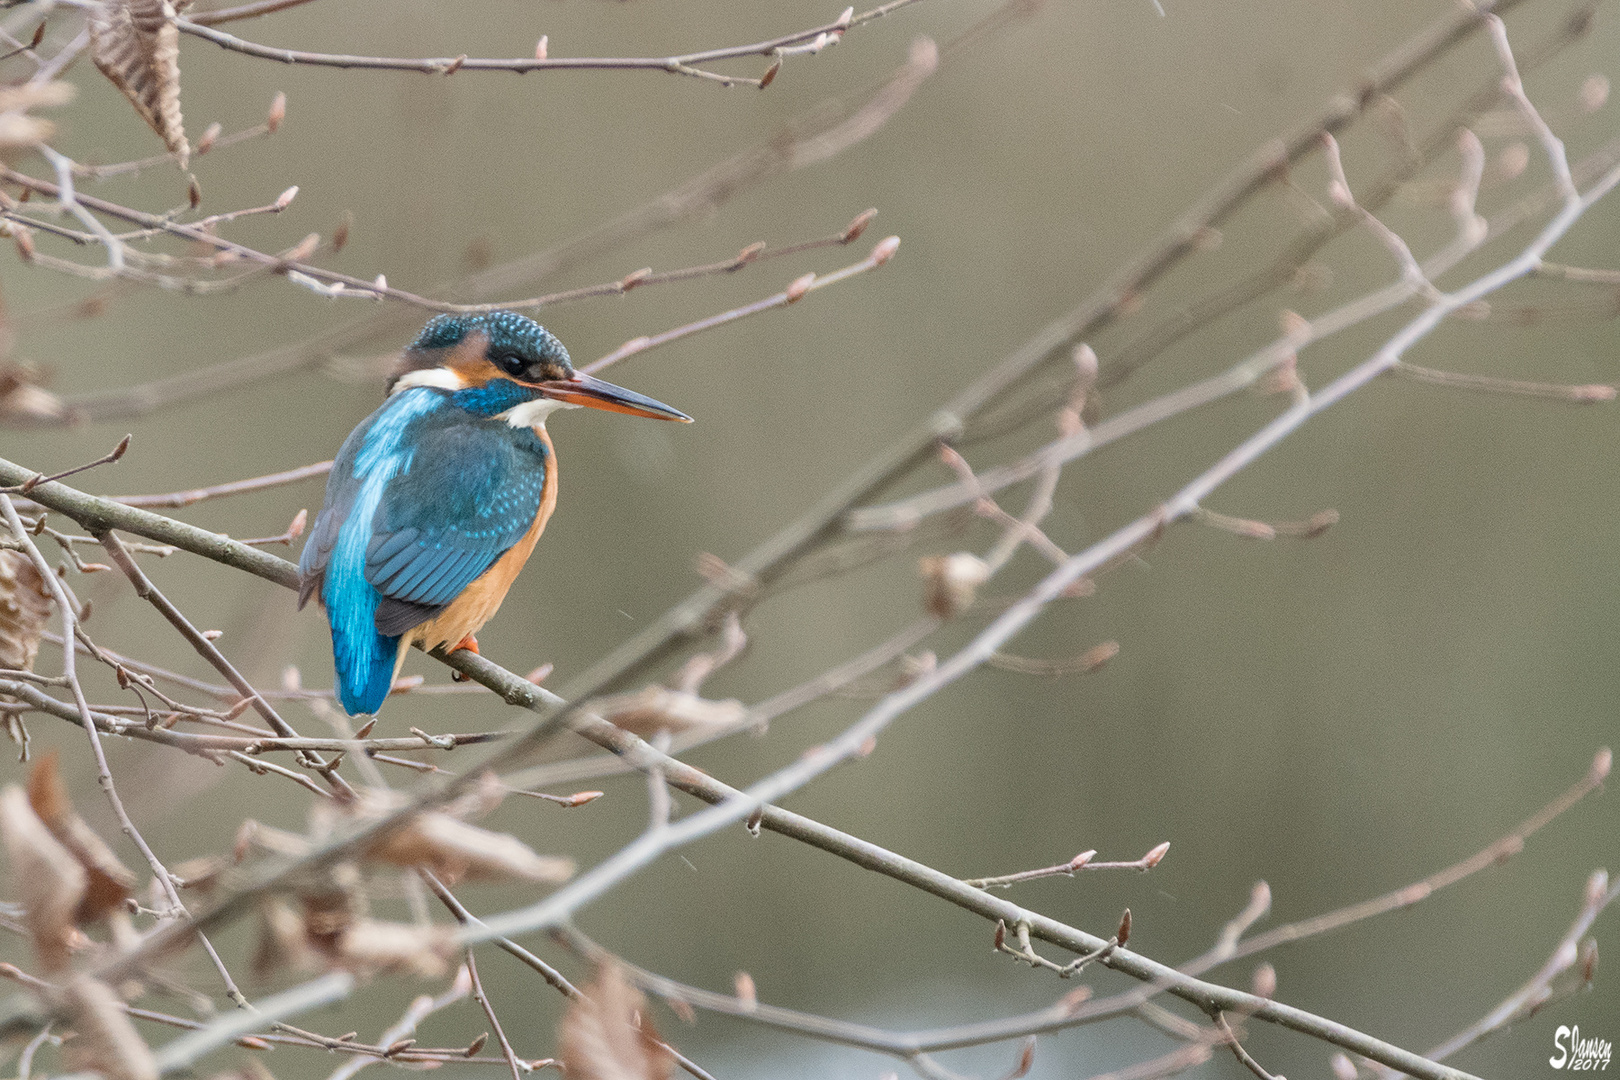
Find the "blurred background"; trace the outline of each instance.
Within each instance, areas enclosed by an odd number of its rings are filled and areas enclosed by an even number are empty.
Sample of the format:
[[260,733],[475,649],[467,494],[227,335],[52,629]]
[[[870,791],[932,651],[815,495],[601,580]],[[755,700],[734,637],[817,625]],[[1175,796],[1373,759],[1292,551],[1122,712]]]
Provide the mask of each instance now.
[[[1049,679],[983,669],[898,720],[867,759],[832,773],[783,804],[953,874],[978,877],[1051,864],[1090,848],[1117,860],[1172,842],[1157,870],[1031,882],[1013,900],[1106,937],[1129,906],[1135,947],[1169,963],[1203,952],[1263,878],[1276,898],[1270,924],[1317,914],[1412,882],[1489,844],[1577,779],[1616,731],[1620,465],[1613,405],[1578,406],[1383,380],[1313,422],[1208,502],[1222,513],[1283,521],[1335,508],[1342,520],[1316,540],[1263,543],[1188,524],[1101,579],[1095,598],[1060,603],[1011,645],[1019,655],[1062,659],[1112,639],[1121,652],[1096,674]],[[725,259],[756,240],[774,247],[836,232],[870,205],[880,216],[857,244],[540,313],[580,361],[853,261],[889,233],[904,241],[891,265],[795,305],[628,360],[610,377],[696,416],[689,428],[577,412],[555,420],[562,506],[481,647],[519,673],[549,661],[560,686],[698,586],[697,556],[739,559],[1056,316],[1070,310],[1249,153],[1303,119],[1453,5],[1383,1],[1114,2],[1023,4],[956,47],[882,130],[829,160],[747,186],[705,213],[590,256],[533,292]],[[284,66],[181,41],[187,129],[256,125],[277,90],[290,102],[281,132],[195,160],[206,212],[262,204],[297,183],[289,211],[232,225],[227,235],[276,251],[353,213],[349,245],[322,264],[419,292],[591,232],[836,98],[853,102],[900,67],[919,35],[946,46],[1000,10],[989,0],[924,0],[787,63],[766,91],[645,72],[426,75]],[[1038,1009],[1073,987],[992,952],[990,927],[951,906],[790,841],[737,828],[664,859],[580,914],[580,927],[636,964],[714,990],[750,971],[763,1001],[892,1028],[940,1026]],[[1513,859],[1407,910],[1271,953],[1280,999],[1421,1052],[1480,1017],[1541,967],[1579,910],[1587,875],[1618,860],[1620,806],[1600,793],[1559,819]],[[324,460],[383,397],[379,360],[408,341],[420,319],[406,310],[395,328],[299,371],[132,417],[61,428],[5,427],[2,456],[48,473],[93,458],[132,431],[129,455],[74,482],[103,495],[197,487]],[[523,56],[546,34],[551,55],[657,55],[769,38],[837,16],[803,3],[323,1],[226,28],[267,45],[397,56]],[[222,296],[120,290],[94,319],[65,314],[97,286],[25,266],[7,248],[0,265],[16,351],[69,400],[278,349],[372,310],[274,280]],[[920,611],[916,556],[988,548],[994,526],[968,522],[956,536],[926,533],[894,557],[773,595],[747,618],[752,650],[707,685],[709,695],[759,701],[890,637]],[[1616,379],[1615,291],[1532,281],[1497,299],[1490,320],[1449,323],[1411,356],[1427,367],[1575,384]],[[1147,511],[1284,407],[1283,398],[1250,393],[1148,430],[1066,470],[1047,533],[1072,552]],[[227,849],[242,818],[302,829],[308,800],[293,787],[138,745],[114,745],[114,770],[143,833],[170,862]],[[325,620],[264,582],[180,555],[147,565],[160,586],[257,682],[331,685]],[[1273,338],[1285,308],[1312,316],[1396,278],[1388,252],[1360,230],[1328,246],[1315,273],[1184,340],[1096,401],[1099,418],[1227,367]],[[1142,310],[1093,340],[1103,365],[1148,327],[1269,261],[1325,197],[1326,170],[1314,159],[1251,201],[1207,251],[1144,296]],[[707,1014],[690,1026],[657,1007],[662,1032],[718,1077],[877,1077],[899,1063]],[[1498,70],[1485,36],[1475,35],[1342,139],[1352,187],[1389,167],[1400,124],[1425,135]],[[1613,73],[1620,32],[1603,5],[1590,32],[1526,76],[1529,91],[1578,159],[1620,136],[1614,108],[1579,104],[1588,76]],[[634,837],[646,818],[643,781],[617,778],[588,810],[503,806],[494,823],[588,866]],[[1595,987],[1464,1052],[1453,1063],[1484,1076],[1542,1076],[1558,1024],[1620,1038],[1620,992],[1601,970]],[[691,754],[692,763],[741,786],[847,727],[869,702],[835,698]],[[76,580],[98,642],[202,677],[209,674],[118,574]],[[130,160],[162,148],[86,61],[55,146],[83,162]],[[1091,1076],[1166,1051],[1168,1038],[1123,1020],[1041,1038],[1032,1076]],[[522,1055],[549,1055],[562,1000],[512,960],[490,951],[483,978]],[[322,496],[319,481],[175,512],[233,537],[273,535]],[[525,720],[487,695],[394,699],[378,732],[489,730]],[[1537,146],[1505,121],[1486,138],[1486,216],[1540,189],[1549,173]],[[1382,213],[1424,255],[1451,235],[1433,191],[1458,168],[1446,153]],[[1300,354],[1300,374],[1315,387],[1364,358],[1417,309],[1409,307]],[[925,644],[944,658],[1047,570],[1027,549],[969,613]],[[319,1029],[377,1034],[421,988],[389,980],[322,1014]],[[1268,1025],[1251,1025],[1246,1045],[1273,1073],[1326,1075],[1330,1048]],[[1620,246],[1620,204],[1610,199],[1578,225],[1553,258],[1612,269]],[[185,203],[185,180],[171,165],[85,189],[154,212]],[[85,815],[113,837],[77,732],[34,718],[36,745],[62,745]],[[964,443],[974,465],[993,465],[1051,436],[1047,419]],[[1521,55],[1564,25],[1570,3],[1520,3],[1508,23]],[[420,1038],[448,1046],[488,1026],[472,1005],[434,1016]],[[1016,1046],[946,1055],[953,1070],[995,1077],[1013,1066]],[[1522,229],[1489,246],[1441,284],[1457,285],[1507,259],[1531,234]],[[335,1061],[292,1049],[265,1060],[282,1079],[326,1075]],[[461,894],[481,914],[525,903],[525,889],[484,887]],[[931,464],[896,493],[950,482]],[[1501,165],[1517,142],[1532,151],[1522,177]],[[441,684],[449,673],[418,655],[406,669]],[[1244,1076],[1226,1056],[1191,1075]],[[1253,959],[1214,974],[1247,987]],[[572,972],[581,967],[542,940],[530,944]],[[252,943],[244,927],[223,939],[236,956]],[[759,60],[717,66],[758,76]]]

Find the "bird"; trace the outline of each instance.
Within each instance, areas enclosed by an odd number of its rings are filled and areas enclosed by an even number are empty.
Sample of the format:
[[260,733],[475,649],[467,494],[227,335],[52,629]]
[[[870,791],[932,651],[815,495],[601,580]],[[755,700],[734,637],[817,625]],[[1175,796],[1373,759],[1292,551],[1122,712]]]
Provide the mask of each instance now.
[[558,495],[558,464],[545,420],[556,410],[583,406],[641,417],[690,423],[692,417],[658,401],[576,370],[564,345],[542,325],[514,311],[434,316],[402,354],[387,387],[387,400],[348,435],[333,462],[321,508],[300,557],[299,609],[317,597],[330,625],[338,701],[349,715],[375,714],[385,700],[410,646],[478,650],[475,635],[496,612],[552,515]]

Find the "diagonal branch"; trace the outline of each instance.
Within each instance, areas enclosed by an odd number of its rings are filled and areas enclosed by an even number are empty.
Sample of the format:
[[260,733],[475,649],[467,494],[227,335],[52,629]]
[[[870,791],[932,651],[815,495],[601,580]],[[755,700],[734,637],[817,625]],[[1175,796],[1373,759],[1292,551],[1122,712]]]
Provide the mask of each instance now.
[[[640,739],[589,713],[577,712],[570,717],[570,729],[641,766],[662,768],[670,785],[714,805],[710,810],[691,815],[659,831],[660,842],[696,835],[692,822],[707,830],[754,813],[762,826],[917,887],[992,921],[1027,922],[1034,937],[1081,955],[1101,952],[1109,942],[972,887],[947,874],[803,816],[759,803],[760,791],[746,794],[658,751]],[[1203,1007],[1206,1002],[1305,1033],[1426,1080],[1466,1080],[1467,1074],[1441,1066],[1391,1044],[1309,1012],[1195,978],[1127,949],[1115,948],[1098,962]],[[109,979],[131,973],[146,959],[184,942],[184,935],[227,923],[251,909],[258,899],[295,875],[327,866],[381,835],[423,805],[451,797],[484,773],[487,764],[481,763],[401,809],[307,855],[278,865],[183,925],[156,933],[101,972]],[[563,699],[474,654],[464,651],[440,659],[500,694],[508,703],[540,712],[556,709]],[[41,485],[34,494],[38,502],[73,516],[68,505],[97,518],[103,528],[119,527],[109,521],[127,514],[147,529],[165,535],[162,523],[179,526],[167,542],[202,532],[147,512],[93,498],[56,483]],[[260,575],[293,587],[297,577],[290,563],[243,548],[264,561],[255,563]],[[555,711],[514,744],[525,749],[559,728]],[[503,935],[501,920],[491,920],[463,931],[464,944]],[[33,1015],[30,1008],[11,1003],[0,1009],[0,1029],[13,1017]],[[32,475],[14,464],[0,461],[0,483],[13,474]],[[579,896],[566,889],[552,896],[563,910]],[[617,867],[611,859],[592,884],[598,887]],[[543,910],[538,925],[532,911],[523,919],[526,926],[542,925],[551,914]],[[652,857],[646,850],[625,849],[633,859]],[[234,543],[204,534],[214,545]]]

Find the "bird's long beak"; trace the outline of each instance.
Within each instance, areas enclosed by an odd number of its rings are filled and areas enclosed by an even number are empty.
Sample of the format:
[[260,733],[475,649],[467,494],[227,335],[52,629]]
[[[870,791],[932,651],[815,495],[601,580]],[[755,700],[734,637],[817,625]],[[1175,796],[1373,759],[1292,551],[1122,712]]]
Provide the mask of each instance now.
[[540,384],[541,392],[547,397],[570,404],[584,406],[642,417],[690,423],[693,419],[682,412],[651,398],[583,373],[577,373],[570,379]]

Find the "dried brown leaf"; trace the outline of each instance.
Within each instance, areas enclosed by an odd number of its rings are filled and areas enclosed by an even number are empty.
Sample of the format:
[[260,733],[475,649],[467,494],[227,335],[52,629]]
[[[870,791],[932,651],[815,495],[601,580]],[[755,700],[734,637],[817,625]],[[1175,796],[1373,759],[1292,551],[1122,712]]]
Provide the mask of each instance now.
[[661,686],[651,686],[641,691],[599,699],[591,706],[598,715],[623,729],[644,737],[663,731],[680,734],[696,731],[705,732],[725,730],[740,725],[746,718],[747,708],[736,699],[710,700],[688,692],[672,690]]
[[121,863],[112,850],[75,811],[58,769],[56,751],[50,751],[41,757],[29,773],[28,797],[31,807],[55,837],[79,862],[87,873],[87,889],[75,912],[75,919],[80,924],[96,922],[111,911],[121,909],[137,884],[136,875]]
[[86,873],[77,860],[56,838],[33,810],[23,789],[11,784],[0,792],[0,824],[10,861],[10,875],[26,912],[25,922],[46,972],[61,971],[67,966],[75,934],[74,913],[86,891]]
[[56,132],[56,125],[49,120],[22,112],[0,114],[0,152],[7,153],[37,146],[50,140]]
[[65,105],[72,100],[75,89],[71,83],[22,83],[17,86],[0,86],[0,154],[10,155],[10,151],[23,151],[47,141],[58,131],[51,121],[29,115],[30,108],[48,108],[54,105]]
[[44,83],[25,83],[0,87],[0,112],[25,111],[37,108],[61,106],[69,103],[75,98],[76,88],[73,84],[61,81]]
[[368,913],[369,906],[357,880],[347,882],[348,887],[339,887],[305,894],[301,898],[303,905],[303,933],[314,947],[325,950],[334,949],[339,938]]
[[0,154],[33,147],[49,140],[55,133],[55,125],[49,120],[29,115],[29,109],[62,105],[71,100],[75,91],[74,86],[63,81],[38,84],[25,83],[13,86],[0,87]]
[[439,978],[448,971],[450,959],[457,953],[452,927],[444,926],[423,926],[366,919],[356,922],[337,938],[328,956],[336,965],[360,974],[388,973],[429,978]]
[[159,1070],[151,1051],[139,1034],[111,988],[104,983],[88,977],[78,977],[65,988],[65,1007],[69,1021],[77,1036],[66,1044],[66,1054],[75,1069],[97,1072],[107,1080],[158,1080]]
[[506,786],[493,771],[485,771],[463,795],[445,804],[442,808],[442,812],[459,819],[480,818],[494,811],[504,800],[509,791]]
[[[39,373],[29,365],[7,363],[0,365],[0,419],[49,420],[61,418],[65,413],[65,406],[59,397],[38,385]],[[21,249],[30,240],[25,242],[26,228],[12,223],[11,234]],[[4,124],[0,122],[0,151],[5,145]]]
[[418,815],[371,846],[368,858],[401,866],[425,867],[450,880],[517,879],[543,883],[560,883],[572,875],[575,866],[570,859],[539,855],[516,837],[468,824],[442,813],[430,812]]
[[170,867],[171,876],[179,889],[195,889],[205,893],[211,893],[220,883],[221,876],[229,869],[230,864],[224,857],[208,855],[193,858]]
[[51,597],[47,587],[30,558],[24,553],[0,549],[0,668],[32,671],[40,641],[51,612]]
[[239,864],[252,850],[257,849],[270,854],[297,858],[307,854],[312,848],[311,842],[302,835],[263,824],[253,819],[247,819],[238,827],[233,846],[233,859]]
[[160,135],[168,149],[177,155],[181,169],[188,167],[190,148],[184,133],[180,100],[179,35],[175,19],[177,5],[169,0],[103,0],[92,13],[89,22],[92,45],[92,58],[100,71],[131,100],[139,115]]
[[281,900],[271,900],[261,904],[259,934],[252,960],[252,969],[255,977],[263,980],[285,967],[295,970],[311,970],[318,966],[317,954],[306,936],[304,920]]
[[585,996],[575,1000],[564,1017],[560,1030],[560,1054],[569,1080],[667,1080],[671,1073],[672,1059],[643,1010],[644,995],[628,981],[616,960],[603,961],[593,982],[585,988]]

